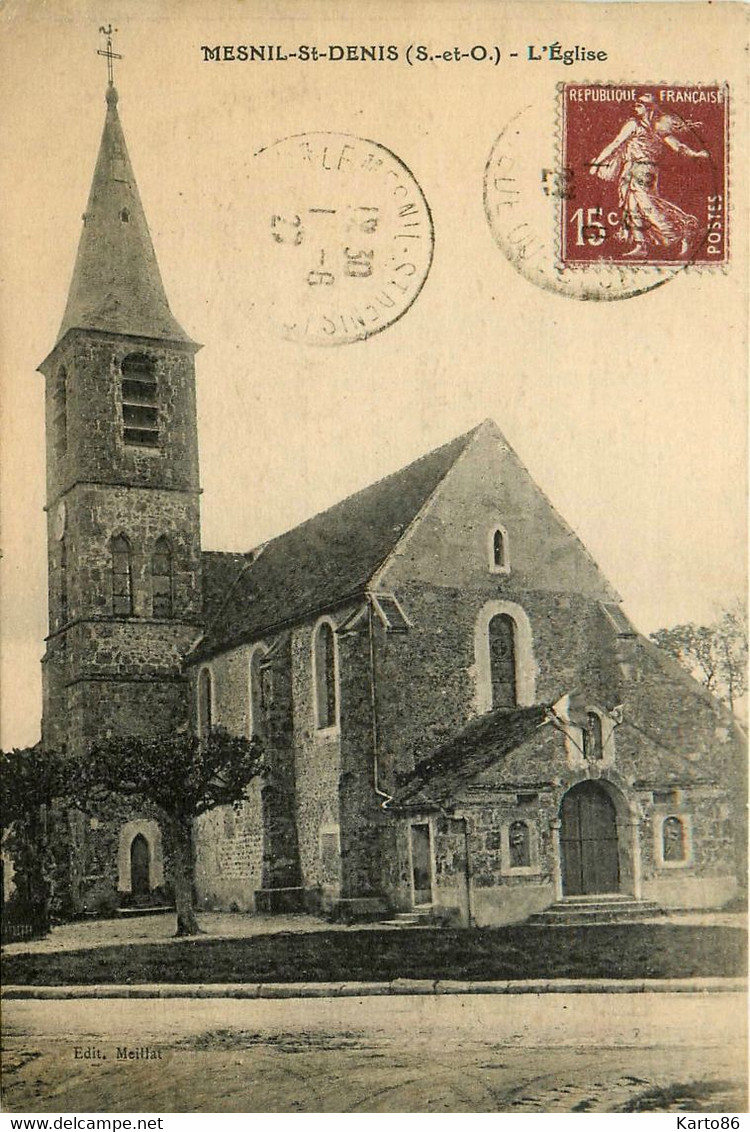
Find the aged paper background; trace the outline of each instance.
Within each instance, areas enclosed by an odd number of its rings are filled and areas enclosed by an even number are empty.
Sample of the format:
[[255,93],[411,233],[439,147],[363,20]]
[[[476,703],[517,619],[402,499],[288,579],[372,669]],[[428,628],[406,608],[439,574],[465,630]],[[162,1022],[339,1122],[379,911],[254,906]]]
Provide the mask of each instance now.
[[[190,335],[206,345],[197,359],[204,547],[245,550],[491,416],[624,598],[626,610],[644,633],[685,620],[706,620],[745,589],[745,483],[747,274],[745,14],[739,4],[403,3],[360,4],[130,1],[61,0],[53,5],[7,0],[0,5],[0,99],[5,157],[0,175],[2,258],[2,747],[36,741],[41,710],[38,662],[46,629],[43,397],[37,366],[56,340],[104,116],[105,65],[96,54],[101,23],[115,25],[121,118],[172,309]],[[482,206],[484,168],[499,130],[521,109],[539,170],[558,164],[554,112],[558,82],[728,83],[732,93],[730,262],[726,270],[688,270],[646,295],[615,302],[583,302],[545,290],[517,272],[493,240]],[[423,291],[402,319],[367,341],[321,349],[280,339],[266,316],[253,196],[253,154],[281,138],[307,131],[343,131],[387,145],[409,167],[429,201],[435,228],[435,257]],[[400,58],[392,62],[204,62],[202,44],[396,44]],[[408,65],[403,53],[408,44],[427,44],[433,51],[495,43],[521,56],[496,65],[465,60]],[[607,62],[564,64],[524,59],[528,46],[555,43],[607,51]]]

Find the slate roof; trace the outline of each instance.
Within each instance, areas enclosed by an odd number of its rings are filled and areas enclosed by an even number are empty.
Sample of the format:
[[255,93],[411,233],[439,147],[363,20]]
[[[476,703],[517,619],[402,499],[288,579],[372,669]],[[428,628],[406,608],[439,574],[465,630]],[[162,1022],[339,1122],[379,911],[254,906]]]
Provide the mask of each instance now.
[[66,308],[57,341],[73,328],[88,329],[183,342],[191,342],[172,314],[167,299],[117,111],[117,92],[113,86],[107,89],[107,112]]
[[244,568],[220,609],[209,612],[206,634],[188,658],[189,662],[209,656],[336,606],[362,593],[376,572],[469,443],[481,425],[404,468],[366,488],[267,543]]
[[486,770],[501,758],[514,750],[530,736],[544,720],[548,709],[546,705],[541,704],[528,707],[512,709],[497,709],[473,719],[451,739],[419,762],[412,773],[389,805],[389,809],[433,808],[453,799],[461,786]]
[[245,553],[234,552],[202,551],[202,562],[203,612],[205,620],[211,621],[217,616],[231,589],[248,562],[248,557]]

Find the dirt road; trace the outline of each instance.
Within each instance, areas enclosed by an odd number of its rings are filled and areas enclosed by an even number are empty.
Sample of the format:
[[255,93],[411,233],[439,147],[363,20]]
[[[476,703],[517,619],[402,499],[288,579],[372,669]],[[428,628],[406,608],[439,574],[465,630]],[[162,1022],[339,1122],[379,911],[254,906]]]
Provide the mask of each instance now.
[[539,1112],[608,1112],[639,1105],[657,1111],[745,1112],[745,999],[739,994],[635,994],[451,995],[262,1001],[215,1000],[5,1001],[5,1111],[16,1112]]

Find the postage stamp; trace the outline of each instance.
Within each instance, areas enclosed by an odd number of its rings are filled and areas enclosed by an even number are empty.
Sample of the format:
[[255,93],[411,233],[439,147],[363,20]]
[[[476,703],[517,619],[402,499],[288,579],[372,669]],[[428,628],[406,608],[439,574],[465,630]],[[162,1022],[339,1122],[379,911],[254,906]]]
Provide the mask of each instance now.
[[431,266],[434,240],[430,209],[419,185],[405,164],[386,147],[366,139],[342,133],[312,132],[286,138],[256,153],[254,165],[254,209],[260,228],[264,291],[275,327],[284,338],[319,345],[334,345],[364,340],[396,322],[417,298]]
[[727,196],[728,122],[729,99],[727,86],[611,84],[570,84],[561,85],[562,132],[559,255],[561,265],[581,268],[602,263],[646,266],[723,265],[729,256]]

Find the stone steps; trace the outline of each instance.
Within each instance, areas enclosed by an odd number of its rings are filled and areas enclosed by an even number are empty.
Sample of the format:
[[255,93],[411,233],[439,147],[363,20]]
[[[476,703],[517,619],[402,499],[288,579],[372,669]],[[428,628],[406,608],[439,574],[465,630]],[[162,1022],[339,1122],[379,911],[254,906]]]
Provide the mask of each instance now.
[[407,928],[434,926],[432,909],[421,911],[416,911],[397,913],[392,918],[380,921],[383,926],[389,926]]
[[637,900],[631,897],[614,894],[598,894],[594,896],[566,897],[542,911],[531,916],[525,923],[530,926],[572,926],[641,921],[664,915],[664,910],[651,901]]
[[121,907],[117,909],[117,917],[129,917],[153,915],[168,913],[174,913],[176,908],[172,905],[134,905],[127,907]]

